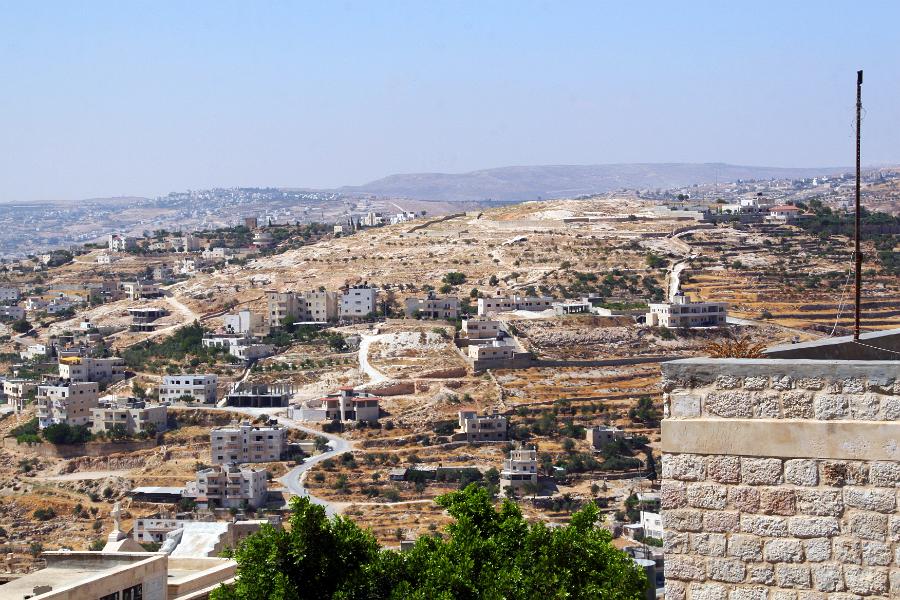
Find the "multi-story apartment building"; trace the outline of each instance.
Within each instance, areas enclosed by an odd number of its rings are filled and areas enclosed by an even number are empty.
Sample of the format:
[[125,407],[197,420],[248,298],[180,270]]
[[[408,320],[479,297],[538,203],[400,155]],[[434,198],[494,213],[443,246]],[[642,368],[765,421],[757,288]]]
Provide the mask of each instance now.
[[16,414],[20,413],[24,409],[27,399],[37,391],[37,383],[27,379],[17,378],[15,379],[7,379],[3,381],[2,390],[7,403],[13,407]]
[[240,312],[225,315],[224,320],[224,330],[228,333],[232,334],[253,335],[258,335],[262,334],[265,327],[262,316],[247,309],[239,311]]
[[286,432],[283,427],[275,425],[255,426],[247,422],[242,422],[223,427],[216,428],[210,431],[211,451],[211,464],[272,462],[280,460],[285,448],[286,440]]
[[506,417],[495,412],[491,414],[479,415],[475,411],[468,410],[459,412],[459,428],[462,434],[464,434],[467,442],[492,441],[502,441],[507,440],[507,421]]
[[385,218],[383,214],[379,212],[368,212],[365,217],[360,220],[360,225],[367,227],[374,227],[382,225],[385,223]]
[[174,271],[171,265],[165,264],[161,264],[153,268],[152,275],[154,281],[161,282],[170,282],[174,280]]
[[502,469],[500,475],[500,487],[502,491],[509,487],[516,489],[524,486],[529,483],[536,484],[538,480],[537,471],[537,457],[535,448],[519,448],[511,451],[508,459],[504,460]]
[[294,292],[279,292],[270,290],[266,291],[267,305],[267,321],[270,327],[280,327],[286,318],[290,318],[299,319],[302,310],[301,307],[305,308],[305,302],[302,297]]
[[267,484],[268,474],[266,470],[228,464],[197,471],[195,480],[187,483],[183,497],[194,498],[199,506],[204,507],[240,508],[244,504],[256,508],[265,504],[267,497]]
[[0,319],[17,320],[24,319],[26,315],[26,311],[23,307],[11,305],[0,305]]
[[304,320],[320,322],[329,322],[337,320],[339,313],[339,308],[340,302],[337,292],[333,292],[320,290],[314,290],[304,293],[305,305],[305,311]]
[[647,325],[669,328],[690,327],[720,327],[726,325],[727,313],[727,303],[721,302],[693,302],[680,291],[674,295],[672,302],[649,304],[649,311],[644,319]]
[[211,374],[182,374],[164,376],[160,390],[160,401],[175,401],[189,395],[195,402],[215,403],[217,399],[217,375]]
[[122,282],[121,285],[122,290],[131,301],[143,298],[155,298],[161,296],[162,292],[157,284],[152,282],[139,280],[131,282]]
[[405,313],[407,317],[411,317],[416,316],[420,318],[453,320],[457,318],[459,314],[460,302],[458,298],[449,296],[443,297],[436,296],[433,292],[429,292],[425,298],[407,298],[405,302]]
[[192,252],[200,250],[200,239],[190,233],[183,236],[177,236],[169,238],[169,242],[173,251],[178,252]]
[[462,332],[464,336],[470,339],[493,339],[499,337],[500,327],[500,322],[495,320],[482,317],[467,319],[462,321]]
[[525,297],[516,295],[511,297],[487,297],[478,299],[478,315],[486,315],[490,313],[502,312],[518,310],[537,311],[544,311],[552,308],[554,300],[552,297]]
[[88,425],[91,418],[91,409],[98,406],[98,384],[94,382],[79,382],[60,381],[54,384],[38,385],[36,401],[38,422],[41,429],[54,424],[81,425]]
[[377,289],[366,285],[352,286],[341,296],[340,317],[346,319],[352,319],[365,317],[375,312],[377,308]]
[[111,252],[124,252],[137,246],[137,240],[133,237],[117,234],[109,234],[108,241],[108,247]]
[[163,404],[155,404],[132,398],[118,398],[114,396],[100,399],[97,407],[91,409],[92,433],[110,433],[117,425],[121,425],[127,434],[132,435],[144,433],[152,434],[165,431],[167,427],[167,406]]
[[125,378],[125,364],[124,359],[116,357],[108,358],[90,358],[78,356],[67,356],[59,359],[58,369],[60,378],[74,382],[115,382]]
[[20,298],[20,293],[18,288],[12,287],[0,287],[0,302],[17,302]]

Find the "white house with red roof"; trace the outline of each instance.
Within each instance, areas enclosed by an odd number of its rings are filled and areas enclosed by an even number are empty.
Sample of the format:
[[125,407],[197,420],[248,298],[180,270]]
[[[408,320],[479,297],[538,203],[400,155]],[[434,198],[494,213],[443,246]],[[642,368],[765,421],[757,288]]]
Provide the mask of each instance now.
[[786,204],[784,205],[777,205],[770,208],[769,211],[768,220],[773,221],[786,223],[798,220],[803,212],[798,207]]

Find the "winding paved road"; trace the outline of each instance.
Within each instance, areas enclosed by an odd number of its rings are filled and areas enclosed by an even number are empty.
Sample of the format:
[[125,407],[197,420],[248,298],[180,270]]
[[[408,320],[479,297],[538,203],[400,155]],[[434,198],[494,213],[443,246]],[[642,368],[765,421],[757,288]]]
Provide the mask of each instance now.
[[343,503],[332,502],[312,496],[305,487],[304,482],[307,471],[319,462],[345,452],[352,451],[354,445],[350,441],[333,434],[324,433],[307,427],[294,420],[279,415],[278,421],[289,428],[306,432],[316,436],[323,436],[329,440],[330,450],[308,458],[301,464],[295,467],[279,479],[285,486],[291,494],[298,496],[306,496],[314,503],[324,506],[328,516],[332,516],[338,512]]
[[333,502],[318,498],[310,495],[304,484],[306,472],[319,462],[345,452],[352,451],[354,447],[351,441],[339,436],[308,427],[298,421],[285,417],[282,408],[269,408],[261,409],[234,407],[203,406],[192,406],[191,409],[225,411],[253,418],[265,415],[275,418],[288,429],[293,429],[305,432],[314,436],[322,436],[329,440],[330,449],[319,454],[309,457],[301,464],[295,467],[278,479],[292,495],[308,497],[314,503],[324,506],[327,514],[331,516],[340,511],[347,503]]

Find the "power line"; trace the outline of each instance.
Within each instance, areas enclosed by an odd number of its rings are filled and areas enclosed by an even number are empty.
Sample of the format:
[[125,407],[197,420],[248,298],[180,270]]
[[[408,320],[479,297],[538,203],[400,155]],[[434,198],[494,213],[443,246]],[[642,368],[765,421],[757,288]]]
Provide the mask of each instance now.
[[[844,305],[845,297],[850,278],[853,269],[852,262],[851,265],[848,269],[847,276],[842,291],[838,307],[838,310],[834,326],[831,333],[828,337],[833,337],[835,333],[841,317]],[[852,254],[850,259],[853,260]]]
[[900,357],[900,352],[863,343],[853,339],[852,343],[862,346],[880,351],[898,355]]

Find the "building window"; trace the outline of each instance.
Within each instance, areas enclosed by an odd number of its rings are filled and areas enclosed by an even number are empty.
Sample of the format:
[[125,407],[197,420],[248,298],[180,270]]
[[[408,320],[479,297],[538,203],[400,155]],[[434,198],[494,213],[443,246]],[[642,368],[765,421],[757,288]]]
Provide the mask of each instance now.
[[142,584],[138,584],[122,591],[122,600],[143,600]]

